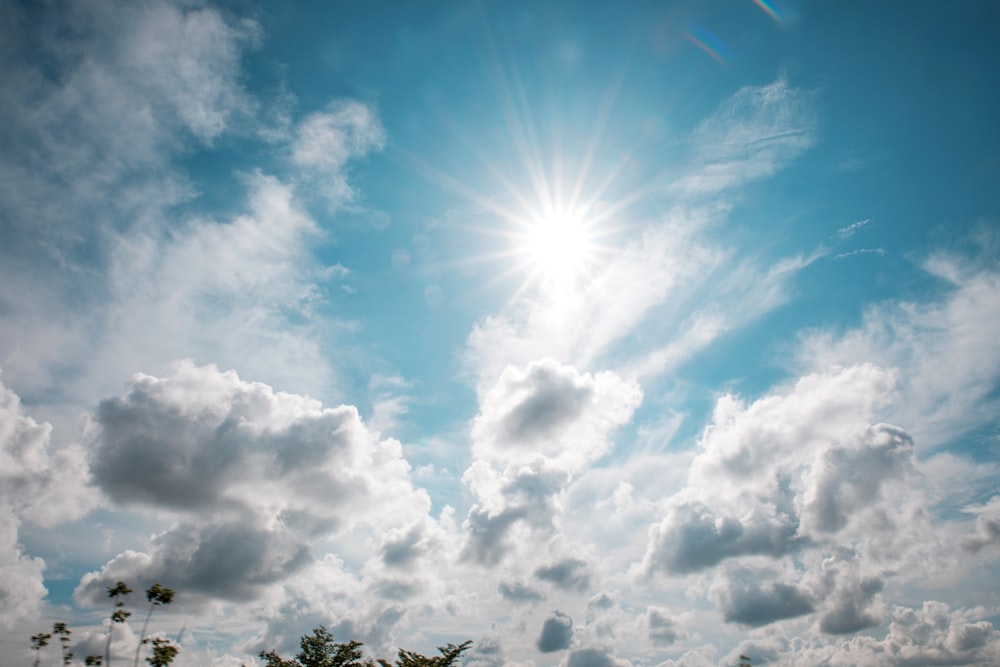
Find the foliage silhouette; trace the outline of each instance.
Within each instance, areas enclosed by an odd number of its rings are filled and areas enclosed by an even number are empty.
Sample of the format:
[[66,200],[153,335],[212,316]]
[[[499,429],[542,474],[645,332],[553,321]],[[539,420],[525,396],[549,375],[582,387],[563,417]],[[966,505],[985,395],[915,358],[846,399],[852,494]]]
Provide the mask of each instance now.
[[[148,643],[146,636],[149,621],[155,608],[158,606],[170,604],[172,602],[175,592],[171,589],[164,587],[157,582],[146,591],[146,597],[150,604],[140,635],[140,640],[137,645],[133,667],[138,667],[141,650],[142,646]],[[162,664],[168,664],[178,650],[174,647],[173,653],[168,661]]]
[[[464,652],[472,646],[471,640],[457,645],[449,643],[438,647],[439,656],[429,656],[399,648],[395,664],[383,659],[373,660],[364,654],[359,641],[336,642],[331,632],[321,625],[310,634],[301,636],[300,643],[301,650],[293,659],[285,660],[274,650],[261,652],[258,657],[265,662],[265,667],[455,667]],[[134,667],[138,667],[142,646],[152,644],[152,651],[145,661],[152,667],[168,667],[179,653],[179,648],[168,639],[161,637],[147,638],[146,633],[154,608],[172,603],[175,592],[158,583],[146,590],[146,597],[150,604],[136,648]],[[120,599],[133,591],[123,582],[119,581],[114,587],[108,587],[108,596],[115,601],[109,622],[105,656],[91,655],[86,657],[85,665],[89,667],[102,667],[111,663],[111,635],[115,625],[126,622],[131,613],[124,608],[125,602]],[[64,622],[55,622],[52,633],[40,633],[31,637],[32,649],[36,652],[34,667],[41,666],[41,649],[47,646],[54,633],[60,639],[62,664],[67,667],[72,663],[73,654],[69,650],[71,632]]]
[[[152,643],[152,654],[145,660],[153,667],[165,667],[170,664],[179,652],[179,648],[165,638],[146,638],[148,625],[154,609],[158,606],[170,604],[175,594],[173,590],[156,583],[146,591],[146,597],[150,604],[136,648],[134,667],[138,667],[142,646]],[[89,667],[111,666],[111,644],[114,625],[125,623],[132,613],[125,609],[125,603],[121,598],[132,592],[128,585],[119,580],[116,585],[107,589],[109,598],[115,600],[109,622],[104,656],[96,655],[86,656],[84,664]],[[66,667],[72,664],[73,653],[69,651],[71,633],[65,622],[55,622],[52,633],[40,633],[31,637],[32,648],[36,653],[33,667],[41,667],[41,649],[47,646],[54,633],[60,639],[62,664]]]
[[155,638],[152,640],[153,648],[152,656],[145,658],[151,667],[165,667],[171,663],[180,650],[168,640],[163,638]]
[[[122,581],[118,581],[114,587],[107,587],[109,598],[115,600],[111,616],[109,621],[108,632],[106,643],[104,661],[107,665],[107,667],[111,667],[111,657],[110,650],[112,639],[112,635],[114,624],[123,624],[132,613],[124,609],[125,603],[121,598],[131,593],[132,589],[128,587],[126,583]],[[102,665],[99,656],[89,656],[87,665]]]
[[334,641],[333,635],[324,626],[314,629],[312,634],[302,636],[300,642],[301,651],[293,659],[285,660],[274,650],[260,653],[259,658],[264,661],[267,667],[452,667],[459,659],[462,653],[470,647],[473,642],[467,641],[459,645],[449,644],[437,648],[441,655],[429,657],[415,652],[399,649],[395,665],[383,659],[378,659],[377,663],[366,657],[361,650],[362,642],[352,641],[341,643]]
[[53,634],[58,635],[61,646],[62,663],[65,667],[71,664],[73,653],[69,652],[68,647],[70,641],[69,637],[71,633],[64,622],[56,622],[53,626]]
[[31,637],[32,648],[36,653],[34,664],[34,667],[40,667],[40,652],[42,648],[48,645],[48,640],[51,639],[51,634],[47,633],[40,633]]

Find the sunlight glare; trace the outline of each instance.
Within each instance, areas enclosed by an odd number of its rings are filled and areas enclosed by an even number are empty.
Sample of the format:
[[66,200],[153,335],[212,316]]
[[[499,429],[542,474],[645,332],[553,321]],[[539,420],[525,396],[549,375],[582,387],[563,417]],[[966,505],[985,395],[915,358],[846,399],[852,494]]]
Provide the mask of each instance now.
[[555,281],[563,281],[571,279],[582,271],[591,258],[592,244],[583,215],[576,211],[556,211],[536,217],[526,230],[523,249],[533,269],[543,276]]

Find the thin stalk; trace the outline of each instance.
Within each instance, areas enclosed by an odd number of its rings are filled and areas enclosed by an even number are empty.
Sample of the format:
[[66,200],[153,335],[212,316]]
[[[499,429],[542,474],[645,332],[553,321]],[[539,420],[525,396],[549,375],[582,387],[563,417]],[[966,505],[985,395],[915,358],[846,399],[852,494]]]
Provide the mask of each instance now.
[[110,654],[112,639],[112,635],[114,624],[115,624],[113,615],[109,621],[109,627],[105,650],[105,663],[107,667],[111,667],[111,652]]
[[139,641],[137,645],[133,667],[138,667],[140,658],[141,648],[144,642],[149,621],[156,605],[156,602],[151,602],[150,607],[146,616],[143,626]]

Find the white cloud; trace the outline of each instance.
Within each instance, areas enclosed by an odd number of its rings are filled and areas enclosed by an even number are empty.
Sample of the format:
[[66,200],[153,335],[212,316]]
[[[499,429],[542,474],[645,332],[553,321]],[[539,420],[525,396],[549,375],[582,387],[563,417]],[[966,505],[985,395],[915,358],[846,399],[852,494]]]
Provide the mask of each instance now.
[[667,501],[665,516],[652,527],[643,566],[647,573],[691,574],[716,568],[710,595],[727,620],[753,627],[817,612],[819,630],[829,633],[853,632],[879,623],[880,593],[890,573],[902,570],[915,577],[919,560],[925,569],[936,567],[941,549],[927,521],[928,489],[918,473],[911,438],[899,428],[871,422],[876,411],[892,400],[896,374],[868,364],[802,378],[791,387],[746,405],[729,396],[719,398],[711,424],[704,431],[685,486]]
[[[0,159],[0,206],[5,224],[5,242],[0,250],[0,304],[6,310],[0,329],[4,369],[22,393],[45,393],[63,400],[74,391],[65,382],[87,373],[83,367],[95,348],[94,336],[108,324],[104,318],[109,289],[104,271],[119,233],[161,224],[162,210],[192,198],[196,189],[173,161],[193,146],[207,146],[253,106],[242,87],[240,67],[243,55],[256,39],[257,27],[251,20],[237,21],[213,8],[196,3],[161,1],[140,3],[89,1],[73,4],[71,10],[57,5],[3,6],[2,41],[11,47],[0,52],[0,140],[6,148]],[[102,388],[89,385],[81,393],[102,395]]]
[[0,382],[0,625],[10,626],[18,621],[33,619],[39,611],[41,603],[47,592],[43,580],[44,560],[25,554],[19,542],[19,529],[24,520],[49,526],[70,521],[80,517],[96,505],[96,495],[86,485],[88,475],[83,454],[79,446],[74,443],[56,451],[51,442],[51,424],[37,422],[25,413],[16,394]]
[[872,223],[871,218],[865,218],[837,230],[836,237],[841,240],[845,240],[851,237],[863,228],[866,227]]
[[984,549],[1000,545],[1000,496],[996,496],[982,506],[973,506],[965,508],[965,512],[976,514],[976,530],[975,535],[966,537],[962,540],[961,544],[964,549],[972,553],[977,553]]
[[724,620],[750,627],[759,627],[779,620],[798,617],[810,613],[815,609],[811,593],[793,583],[774,578],[776,573],[757,571],[744,567],[728,565],[719,570],[709,594],[723,613]]
[[775,637],[761,641],[747,640],[731,653],[723,664],[735,666],[737,653],[745,653],[757,663],[764,660],[777,665],[825,664],[837,667],[915,667],[919,665],[991,665],[1000,660],[1000,634],[986,618],[991,612],[983,608],[953,609],[943,602],[928,601],[916,609],[898,606],[893,608],[887,634],[882,638],[860,635],[845,641],[830,642],[817,639],[791,645],[786,638]]
[[385,133],[375,113],[370,107],[353,100],[345,100],[331,103],[325,111],[316,112],[305,117],[299,125],[292,147],[292,161],[295,165],[307,169],[321,195],[337,204],[351,199],[354,194],[346,179],[346,166],[350,160],[381,149],[385,142]]
[[536,642],[536,646],[541,653],[551,653],[569,648],[573,635],[573,623],[571,618],[559,611],[554,611],[544,623],[540,634]]
[[905,426],[921,449],[930,450],[986,423],[995,416],[998,406],[997,399],[991,396],[1000,372],[1000,350],[995,343],[1000,333],[1000,274],[990,268],[978,268],[974,261],[964,261],[952,256],[938,255],[925,263],[924,268],[947,284],[947,291],[939,300],[923,302],[890,302],[868,308],[861,326],[838,335],[827,331],[812,332],[803,338],[799,362],[808,369],[820,369],[866,362],[899,369],[898,398],[883,414],[886,419]]
[[[324,270],[309,256],[308,240],[318,232],[315,222],[301,209],[290,187],[275,178],[258,173],[246,178],[250,192],[247,213],[227,222],[195,218],[168,236],[156,231],[138,232],[119,238],[110,275],[113,290],[107,314],[107,330],[92,364],[108,377],[125,379],[136,369],[154,370],[175,359],[191,356],[240,369],[273,384],[320,396],[328,391],[331,380],[311,314],[317,298],[317,284],[324,279]],[[103,386],[107,394],[116,386]]]
[[0,595],[0,625],[10,627],[23,620],[34,620],[39,612],[42,600],[47,593],[43,579],[44,561],[40,558],[24,554],[17,540],[19,521],[8,506],[0,504],[0,579],[3,583]]
[[525,368],[507,367],[495,386],[484,394],[479,414],[472,425],[473,462],[462,477],[479,502],[471,509],[464,527],[467,533],[466,556],[485,564],[496,564],[525,539],[513,539],[524,530],[537,530],[544,534],[551,533],[559,508],[559,498],[573,475],[608,452],[613,431],[627,422],[643,397],[639,387],[608,372],[589,375],[549,358],[530,363]]
[[547,358],[528,364],[525,368],[507,367],[495,386],[484,396],[480,413],[474,421],[472,431],[474,455],[479,459],[504,463],[527,463],[542,457],[569,471],[580,470],[588,462],[597,459],[608,450],[610,431],[627,422],[643,395],[637,384],[625,382],[612,373],[582,374],[574,368]]
[[[286,135],[291,165],[303,171],[295,187],[252,170],[243,178],[250,192],[247,213],[218,221],[180,212],[176,205],[191,202],[206,183],[193,182],[179,161],[193,149],[206,150],[228,133],[248,137],[266,113],[244,88],[243,58],[260,37],[257,23],[203,4],[159,0],[140,4],[99,1],[75,3],[72,11],[43,7],[5,7],[4,35],[13,47],[0,54],[3,76],[0,133],[8,149],[0,159],[0,204],[7,228],[0,266],[0,342],[4,371],[24,395],[41,396],[58,407],[90,405],[94,397],[114,393],[135,370],[155,371],[172,360],[189,357],[235,367],[278,386],[321,396],[332,395],[332,373],[322,344],[353,325],[332,319],[319,326],[313,309],[325,283],[342,275],[317,266],[307,242],[319,230],[296,199],[321,176],[325,195],[335,205],[351,194],[346,179],[350,161],[381,147],[385,135],[372,108],[344,99],[294,125]],[[59,438],[70,433],[69,423],[60,423]]]
[[[91,463],[95,483],[117,504],[154,510],[176,518],[176,523],[150,540],[145,552],[126,552],[111,560],[100,572],[85,576],[77,592],[79,599],[96,602],[108,581],[150,582],[170,577],[175,586],[209,598],[250,599],[261,595],[269,584],[280,583],[313,561],[315,540],[351,530],[360,525],[408,526],[417,532],[431,505],[425,492],[413,488],[399,442],[379,439],[368,431],[352,406],[325,408],[310,398],[273,391],[268,385],[241,381],[235,373],[179,362],[165,378],[136,374],[123,398],[104,400],[97,409]],[[394,544],[388,531],[382,557],[390,567],[417,556],[424,538],[419,531]]]
[[775,173],[815,143],[810,96],[790,86],[784,78],[761,87],[748,86],[741,89],[698,126],[693,137],[693,164],[690,168],[691,173],[674,182],[669,186],[672,192],[690,196],[711,195]]

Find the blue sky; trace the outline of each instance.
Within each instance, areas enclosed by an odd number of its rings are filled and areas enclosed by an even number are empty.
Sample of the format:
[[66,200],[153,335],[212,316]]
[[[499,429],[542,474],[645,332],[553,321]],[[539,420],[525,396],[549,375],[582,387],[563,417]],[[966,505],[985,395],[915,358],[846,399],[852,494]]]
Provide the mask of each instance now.
[[[735,665],[741,652],[758,664],[983,665],[1000,662],[998,403],[1000,308],[997,94],[994,3],[632,2],[100,2],[0,3],[0,453],[0,656],[28,661],[28,637],[59,619],[71,623],[78,657],[104,650],[105,587],[125,579],[138,590],[158,581],[177,589],[177,602],[153,624],[182,645],[177,665],[237,666],[322,624],[382,655],[473,639],[466,664],[583,667]],[[124,625],[112,636],[115,654],[129,655],[137,630]]]

